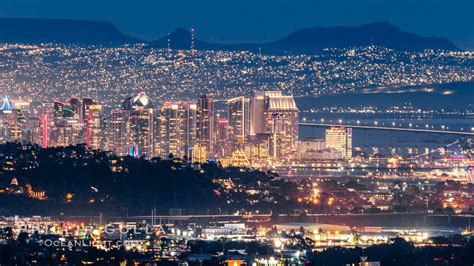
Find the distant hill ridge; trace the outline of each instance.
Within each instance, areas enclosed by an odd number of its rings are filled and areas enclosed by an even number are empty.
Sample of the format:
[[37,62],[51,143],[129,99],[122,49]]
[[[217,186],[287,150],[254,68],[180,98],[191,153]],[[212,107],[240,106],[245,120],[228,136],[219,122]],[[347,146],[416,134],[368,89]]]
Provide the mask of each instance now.
[[395,26],[387,22],[376,22],[360,26],[352,27],[341,26],[335,27],[316,27],[297,30],[283,39],[266,44],[267,49],[287,51],[310,52],[316,49],[331,48],[342,48],[373,45],[403,50],[415,50],[431,49],[454,50],[460,50],[456,46],[447,39],[430,37],[421,37],[415,34],[402,31]]
[[[265,53],[316,53],[325,48],[343,48],[374,45],[396,49],[417,51],[426,49],[461,50],[447,39],[432,37],[422,37],[415,34],[402,31],[395,26],[387,22],[375,22],[368,24],[357,26],[317,27],[296,30],[288,36],[276,41],[260,44],[216,44],[195,39],[195,49],[202,50],[245,50],[256,51],[260,49]],[[191,35],[185,28],[179,28],[168,35],[154,41],[148,42],[123,34],[112,24],[107,22],[57,19],[9,18],[0,18],[0,42],[32,43],[33,44],[49,42],[72,44],[70,43],[89,45],[118,45],[140,43],[147,43],[152,47],[167,48],[169,38],[171,49],[190,49]]]
[[72,43],[90,45],[96,44],[105,45],[120,45],[126,43],[137,43],[142,41],[124,34],[117,29],[113,24],[107,22],[76,20],[52,19],[16,18],[0,18],[0,42],[32,43],[33,44],[49,42],[72,44]]

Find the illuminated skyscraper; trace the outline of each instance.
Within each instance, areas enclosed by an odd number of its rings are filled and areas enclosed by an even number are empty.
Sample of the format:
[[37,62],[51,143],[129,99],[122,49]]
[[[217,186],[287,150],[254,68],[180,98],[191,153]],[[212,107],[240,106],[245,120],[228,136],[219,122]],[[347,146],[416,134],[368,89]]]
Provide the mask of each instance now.
[[248,98],[242,97],[238,97],[227,100],[228,110],[228,118],[230,133],[229,137],[232,142],[237,143],[243,143],[247,138],[250,134],[250,102]]
[[195,148],[199,149],[199,151],[194,151],[199,153],[200,160],[207,158],[207,159],[213,156],[213,151],[214,123],[214,105],[212,96],[207,94],[202,94],[198,100],[197,109],[197,121],[196,125],[197,129],[196,136],[196,143]]
[[6,142],[23,141],[23,134],[25,123],[26,123],[25,118],[21,110],[15,108],[8,97],[6,95],[0,109],[0,143]]
[[197,104],[190,104],[186,102],[180,102],[176,103],[166,102],[162,107],[160,111],[159,122],[159,136],[160,156],[166,158],[170,153],[177,157],[184,157],[191,158],[192,154],[192,149],[195,143],[196,137],[196,130],[197,108]]
[[130,146],[130,139],[128,134],[129,130],[129,125],[128,118],[129,114],[128,111],[121,109],[116,109],[111,111],[111,113],[108,128],[107,149],[113,152],[118,155],[122,156],[126,155]]
[[67,104],[56,99],[55,99],[53,103],[54,113],[54,123],[56,127],[62,126],[66,125],[67,117],[74,117],[74,112],[70,109],[68,108]]
[[144,91],[133,97],[127,98],[122,104],[122,108],[128,112],[130,145],[129,150],[132,148],[135,154],[141,156],[143,155],[149,158],[153,156],[154,148],[153,138],[154,132],[153,111],[153,104]]
[[280,158],[285,160],[294,158],[296,152],[298,140],[298,109],[292,96],[270,95],[265,98],[264,112],[265,128],[271,135],[271,139],[269,151],[271,156],[275,158]]
[[[250,134],[253,135],[264,133],[267,131],[265,131],[264,120],[264,107],[265,95],[272,92],[253,91],[252,94],[250,105]],[[277,93],[279,92],[274,92]]]
[[333,127],[326,130],[326,147],[331,148],[339,152],[340,152],[342,159],[348,159],[352,158],[352,129],[343,127]]
[[80,118],[84,120],[85,121],[87,120],[92,109],[93,111],[94,109],[93,107],[91,110],[90,106],[96,105],[94,101],[91,98],[87,97],[82,99],[82,106],[81,104],[82,109],[82,113],[80,114]]
[[43,147],[47,147],[51,146],[50,139],[50,133],[52,128],[54,128],[54,104],[50,103],[43,103],[38,109],[38,115],[37,120],[38,118],[37,124],[38,126],[33,129],[34,133],[33,139],[33,143],[39,144]]
[[82,116],[83,113],[81,101],[76,97],[72,97],[70,100],[69,104],[70,108],[78,117],[78,119],[83,119]]
[[47,116],[46,116],[41,115],[36,117],[32,117],[30,123],[31,127],[30,128],[32,133],[31,138],[30,137],[32,143],[36,143],[42,147],[48,147],[49,136],[48,129],[49,131]]
[[298,136],[298,109],[294,100],[293,96],[286,96],[277,91],[263,91],[265,92],[254,91],[251,100],[251,109],[250,134],[254,136],[259,135],[268,135],[269,139],[269,147],[268,149],[270,157],[282,160],[286,160],[294,158],[297,146]]
[[83,105],[84,107],[83,117],[85,129],[85,141],[86,145],[92,149],[99,149],[101,145],[100,117],[100,113],[103,106],[97,104],[93,102],[90,104]]
[[217,158],[224,158],[229,157],[234,149],[230,144],[229,137],[230,128],[229,127],[229,120],[220,118],[221,119],[217,119],[216,130],[214,153]]
[[[43,145],[54,146],[64,146],[84,143],[89,147],[93,149],[99,149],[101,145],[100,118],[101,106],[97,104],[90,98],[84,98],[81,103],[77,97],[72,97],[68,104],[58,100],[54,100],[52,110],[53,108],[52,116],[43,106],[40,118],[43,131]],[[51,119],[53,123],[50,123]]]

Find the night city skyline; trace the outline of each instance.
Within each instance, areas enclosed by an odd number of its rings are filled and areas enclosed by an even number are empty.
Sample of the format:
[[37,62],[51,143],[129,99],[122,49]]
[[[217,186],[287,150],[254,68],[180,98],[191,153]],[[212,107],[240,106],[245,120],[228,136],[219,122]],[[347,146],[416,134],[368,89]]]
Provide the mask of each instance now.
[[298,0],[186,1],[0,0],[0,265],[74,265],[287,266],[474,265],[474,123],[474,52],[473,1],[407,0],[320,1]]

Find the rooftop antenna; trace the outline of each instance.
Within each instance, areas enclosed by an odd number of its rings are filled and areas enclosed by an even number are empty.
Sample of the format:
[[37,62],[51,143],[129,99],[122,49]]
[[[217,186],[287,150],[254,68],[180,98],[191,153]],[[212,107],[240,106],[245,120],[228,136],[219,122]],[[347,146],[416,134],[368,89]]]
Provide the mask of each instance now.
[[195,43],[195,31],[194,27],[192,28],[191,29],[191,53],[192,57],[194,55]]
[[170,33],[168,33],[167,38],[167,55],[169,59],[171,56],[171,45],[170,41],[171,43],[170,37]]

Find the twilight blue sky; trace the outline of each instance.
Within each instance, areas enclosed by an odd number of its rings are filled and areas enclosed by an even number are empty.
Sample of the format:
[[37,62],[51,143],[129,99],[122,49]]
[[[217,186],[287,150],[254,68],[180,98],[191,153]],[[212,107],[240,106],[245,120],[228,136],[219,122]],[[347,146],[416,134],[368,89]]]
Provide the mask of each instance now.
[[136,37],[149,40],[164,36],[177,27],[195,27],[197,38],[212,42],[265,42],[280,38],[299,28],[317,26],[356,25],[377,21],[389,21],[404,30],[424,36],[446,37],[463,49],[474,50],[474,0],[307,0],[136,0],[0,0],[0,17],[22,17],[79,19],[96,20],[112,22],[122,31]]

